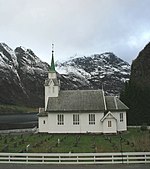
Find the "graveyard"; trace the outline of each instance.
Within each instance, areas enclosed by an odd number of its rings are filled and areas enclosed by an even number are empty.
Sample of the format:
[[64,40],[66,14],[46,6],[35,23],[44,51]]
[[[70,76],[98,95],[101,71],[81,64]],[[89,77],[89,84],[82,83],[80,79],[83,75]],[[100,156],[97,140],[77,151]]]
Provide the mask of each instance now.
[[8,134],[1,134],[0,137],[0,152],[4,152],[23,153],[27,152],[32,153],[92,153],[115,152],[127,152],[150,151],[150,130],[143,130],[139,128],[130,128],[127,132],[120,134],[114,135],[94,134],[90,133],[84,134],[50,134],[46,133],[40,134],[42,133],[30,133],[16,134],[12,133]]

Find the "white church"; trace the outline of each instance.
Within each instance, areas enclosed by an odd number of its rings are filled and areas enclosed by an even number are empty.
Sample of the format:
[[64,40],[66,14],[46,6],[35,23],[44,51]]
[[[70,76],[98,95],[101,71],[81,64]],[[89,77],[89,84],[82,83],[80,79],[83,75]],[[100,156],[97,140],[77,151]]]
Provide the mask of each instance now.
[[45,81],[45,108],[39,108],[38,120],[39,132],[42,133],[115,133],[122,132],[127,130],[127,126],[126,111],[129,108],[116,97],[112,96],[105,96],[104,90],[60,90],[60,82],[57,78],[57,75],[55,70],[54,59],[54,52],[52,49],[52,56],[51,65],[50,69],[48,73],[48,77]]

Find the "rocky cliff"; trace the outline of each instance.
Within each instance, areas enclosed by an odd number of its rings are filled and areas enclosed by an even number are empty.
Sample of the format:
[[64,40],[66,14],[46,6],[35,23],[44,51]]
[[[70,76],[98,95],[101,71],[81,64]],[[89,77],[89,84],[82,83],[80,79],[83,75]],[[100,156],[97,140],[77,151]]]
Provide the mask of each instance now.
[[20,47],[16,48],[15,51],[14,51],[4,43],[1,43],[0,46],[0,99],[0,103],[5,104],[14,104],[30,106],[42,105],[44,94],[44,89],[43,84],[46,77],[46,73],[48,70],[48,64],[41,61],[31,50]]

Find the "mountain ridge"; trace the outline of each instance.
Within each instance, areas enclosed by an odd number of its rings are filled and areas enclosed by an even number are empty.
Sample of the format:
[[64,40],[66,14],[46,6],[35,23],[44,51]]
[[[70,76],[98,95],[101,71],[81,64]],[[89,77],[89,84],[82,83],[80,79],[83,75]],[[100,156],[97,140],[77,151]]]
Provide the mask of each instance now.
[[[109,52],[105,52],[107,53],[99,54],[95,54],[87,57],[85,56],[78,58],[74,58],[69,60],[62,63],[57,63],[56,66],[56,70],[60,73],[66,75],[68,75],[71,79],[72,75],[80,77],[86,80],[85,83],[89,84],[90,87],[94,89],[99,89],[104,88],[110,94],[118,94],[119,92],[122,88],[126,80],[129,80],[130,69],[130,65],[126,62],[116,56],[113,53]],[[112,87],[112,82],[114,86],[113,91],[111,91]],[[111,84],[108,83],[111,82]]]
[[[0,97],[0,103],[5,104],[23,105],[33,107],[38,107],[43,106],[44,102],[44,82],[47,76],[49,69],[49,64],[41,61],[39,57],[30,49],[27,49],[23,47],[18,47],[14,50],[4,43],[0,43]],[[69,61],[66,61],[62,63],[56,64],[56,70],[58,70],[58,77],[61,81],[61,89],[65,90],[78,89],[101,89],[103,85],[108,94],[118,94],[120,90],[123,86],[125,80],[129,79],[130,69],[130,65],[119,58],[112,53],[108,53],[103,54],[99,54],[87,57],[85,56],[82,58],[75,58]],[[75,71],[69,71],[65,73],[60,71],[60,67],[64,69],[72,67]],[[125,70],[125,75],[118,73],[123,70]],[[104,55],[107,55],[107,58],[103,59]],[[104,66],[104,62],[107,62],[107,66]],[[107,75],[103,73],[107,70]],[[124,78],[124,80],[120,81],[121,78]]]

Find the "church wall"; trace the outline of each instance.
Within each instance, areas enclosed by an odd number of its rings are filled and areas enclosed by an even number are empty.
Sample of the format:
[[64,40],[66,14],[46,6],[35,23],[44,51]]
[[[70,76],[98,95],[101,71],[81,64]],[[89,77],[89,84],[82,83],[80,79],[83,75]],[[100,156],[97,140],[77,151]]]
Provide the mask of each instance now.
[[[58,133],[85,133],[89,132],[98,133],[115,133],[118,131],[125,131],[127,130],[126,123],[126,112],[112,112],[114,116],[117,120],[116,120],[113,118],[106,118],[103,122],[99,121],[103,118],[104,115],[103,112],[99,113],[93,113],[95,112],[87,113],[76,113],[79,114],[80,121],[79,119],[79,125],[73,125],[73,114],[76,114],[74,113],[69,112],[67,113],[50,113],[49,112],[48,117],[39,117],[39,132]],[[64,116],[64,125],[58,125],[57,122],[57,115],[59,114],[63,114]],[[89,122],[89,114],[95,114],[95,123],[94,125],[90,125]],[[120,120],[120,113],[123,113],[123,120],[121,123]],[[108,121],[112,121],[112,127],[108,127]],[[45,119],[45,125],[43,122]]]
[[48,127],[48,117],[39,117],[38,123],[39,131],[40,132],[47,132],[47,127],[48,129],[47,125]]
[[[117,131],[117,121],[113,118],[107,118],[102,122],[103,124],[103,133],[116,133]],[[111,120],[111,125],[109,128],[108,124]]]
[[[100,121],[100,120],[103,116],[103,113],[94,113],[95,115],[95,125],[89,125],[89,115],[90,113],[76,113],[79,114],[80,120],[79,125],[73,125],[73,114],[76,114],[74,113],[58,113],[60,114],[64,114],[64,125],[58,125],[57,122],[57,114],[55,113],[49,113],[48,116],[48,132],[51,133],[81,133],[94,132],[101,133],[102,131],[102,125]],[[94,112],[90,112],[92,113]]]
[[48,78],[51,79],[56,79],[57,77],[57,76],[56,72],[51,73],[53,72],[49,72],[48,74]]
[[[112,113],[117,120],[117,131],[126,131],[127,129],[126,116],[126,112],[125,111],[122,111],[118,112],[112,112]],[[120,113],[123,113],[123,121],[120,121]]]

